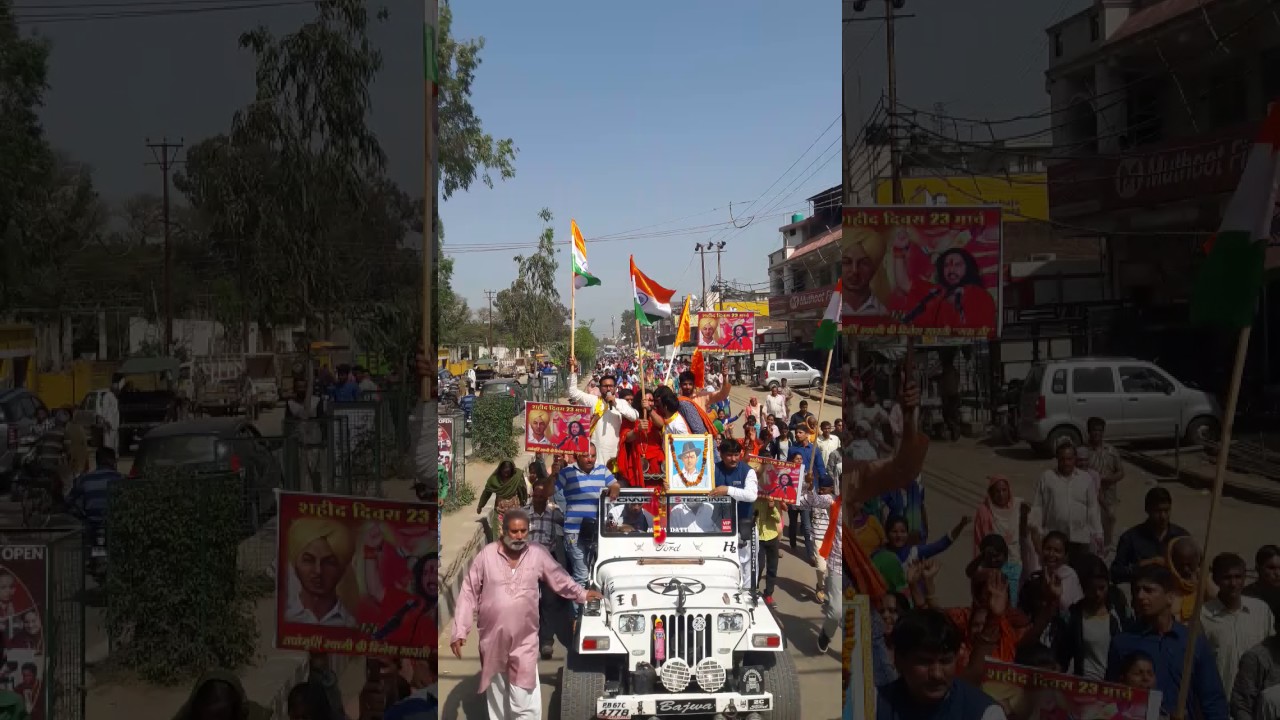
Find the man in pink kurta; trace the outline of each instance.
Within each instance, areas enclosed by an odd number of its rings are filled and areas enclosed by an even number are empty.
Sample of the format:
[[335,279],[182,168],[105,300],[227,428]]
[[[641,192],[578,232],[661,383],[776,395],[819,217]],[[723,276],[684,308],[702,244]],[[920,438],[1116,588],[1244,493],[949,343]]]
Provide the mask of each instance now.
[[542,704],[538,674],[539,582],[544,582],[552,592],[580,604],[601,597],[597,591],[583,589],[541,545],[528,543],[528,517],[523,510],[513,509],[504,514],[501,540],[486,545],[473,561],[463,585],[454,616],[451,649],[458,659],[475,615],[481,662],[481,674],[478,692],[486,693],[490,720],[540,720]]

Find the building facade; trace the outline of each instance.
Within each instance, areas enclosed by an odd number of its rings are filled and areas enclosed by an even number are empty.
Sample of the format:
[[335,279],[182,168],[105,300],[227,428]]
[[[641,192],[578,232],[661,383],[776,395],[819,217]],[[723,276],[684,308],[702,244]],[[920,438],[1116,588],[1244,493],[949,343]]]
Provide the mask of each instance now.
[[[1046,80],[1051,101],[1054,157],[1048,168],[1050,217],[1054,223],[1103,237],[1109,294],[1126,301],[1126,308],[1116,316],[1110,351],[1160,360],[1171,372],[1205,384],[1217,382],[1224,367],[1219,341],[1189,327],[1188,299],[1205,242],[1221,221],[1226,202],[1237,185],[1247,153],[1270,101],[1280,99],[1280,29],[1266,0],[1097,0],[1092,6],[1047,29],[1050,56]],[[1264,322],[1257,353],[1266,358],[1277,339]],[[1261,311],[1264,321],[1279,311],[1268,298]]]

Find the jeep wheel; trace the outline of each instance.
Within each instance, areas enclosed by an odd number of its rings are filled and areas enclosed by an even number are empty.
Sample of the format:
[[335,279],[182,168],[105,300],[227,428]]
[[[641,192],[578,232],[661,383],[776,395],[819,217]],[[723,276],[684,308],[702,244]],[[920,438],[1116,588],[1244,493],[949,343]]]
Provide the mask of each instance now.
[[604,663],[597,659],[595,663],[589,663],[583,657],[571,654],[562,670],[560,685],[560,717],[564,720],[596,720],[596,701],[605,695],[605,674]]
[[763,680],[765,689],[773,694],[773,703],[772,720],[800,720],[801,700],[798,673],[791,656],[787,652],[758,654],[747,659],[745,664],[760,665],[763,669]]

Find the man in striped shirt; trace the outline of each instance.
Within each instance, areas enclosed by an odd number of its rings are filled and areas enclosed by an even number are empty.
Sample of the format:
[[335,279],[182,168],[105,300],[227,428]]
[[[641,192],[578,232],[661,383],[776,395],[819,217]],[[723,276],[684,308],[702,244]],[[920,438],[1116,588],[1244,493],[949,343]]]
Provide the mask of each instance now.
[[[604,465],[597,463],[597,447],[592,443],[586,452],[575,454],[576,463],[561,470],[555,481],[555,503],[565,510],[565,549],[571,561],[573,579],[584,588],[590,576],[579,537],[584,521],[591,521],[590,526],[595,526],[598,520],[599,497],[616,479]],[[595,532],[594,527],[589,527],[588,532]]]

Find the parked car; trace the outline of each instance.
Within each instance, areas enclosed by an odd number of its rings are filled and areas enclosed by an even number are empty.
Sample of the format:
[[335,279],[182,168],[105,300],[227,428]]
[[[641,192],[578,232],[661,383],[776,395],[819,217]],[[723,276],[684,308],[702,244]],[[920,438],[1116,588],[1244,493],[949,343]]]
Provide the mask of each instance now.
[[801,360],[792,360],[780,359],[768,361],[761,366],[757,383],[760,387],[768,389],[780,385],[782,380],[787,380],[789,387],[809,387],[819,383],[822,373]]
[[1188,444],[1199,444],[1216,437],[1221,427],[1222,409],[1215,397],[1195,387],[1181,382],[1153,363],[1136,359],[1088,357],[1034,363],[1024,381],[1019,406],[1018,434],[1040,453],[1050,455],[1062,441],[1080,444],[1087,434],[1086,423],[1090,417],[1099,417],[1106,421],[1106,436],[1109,441],[1169,439],[1179,436]]
[[148,472],[160,468],[179,468],[200,475],[212,476],[238,473],[244,482],[243,500],[247,531],[255,533],[275,505],[274,491],[282,486],[283,475],[276,451],[252,424],[242,418],[200,418],[165,424],[149,432],[140,442],[131,471],[131,477],[145,477]]
[[482,384],[481,395],[486,397],[492,393],[496,393],[506,394],[514,398],[518,398],[521,393],[521,388],[519,383],[513,378],[501,378],[487,381]]
[[21,443],[31,432],[36,422],[35,418],[37,410],[45,407],[44,403],[30,391],[21,388],[0,391],[0,484],[8,485],[16,468]]

